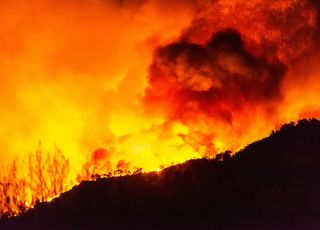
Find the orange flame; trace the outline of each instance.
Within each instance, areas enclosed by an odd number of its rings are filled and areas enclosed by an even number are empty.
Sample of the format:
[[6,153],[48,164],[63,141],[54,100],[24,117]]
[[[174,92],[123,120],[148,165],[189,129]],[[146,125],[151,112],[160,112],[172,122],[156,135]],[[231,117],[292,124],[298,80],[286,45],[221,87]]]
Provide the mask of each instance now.
[[[221,0],[215,1],[193,0],[155,0],[119,1],[87,0],[81,1],[71,0],[60,2],[49,0],[13,0],[0,2],[0,40],[2,45],[0,49],[0,93],[2,105],[0,109],[0,143],[2,147],[1,161],[4,166],[19,157],[21,166],[13,168],[9,174],[4,173],[2,185],[10,178],[18,182],[1,188],[1,193],[10,198],[6,203],[2,198],[0,209],[11,205],[10,215],[16,214],[40,200],[50,199],[80,181],[99,175],[113,176],[146,171],[160,171],[163,167],[190,159],[206,156],[214,157],[216,153],[228,150],[236,151],[253,141],[263,137],[284,123],[304,117],[320,117],[319,57],[319,4],[312,0],[276,0],[268,1]],[[42,153],[50,152],[53,146],[58,146],[66,156],[49,157],[52,167],[60,172],[58,177],[53,176],[50,170],[41,165],[35,166],[40,159],[33,158],[28,161],[26,153],[36,147],[40,139]],[[49,189],[39,188],[32,190],[30,168],[29,162],[34,167],[33,171],[43,169],[43,180],[47,182]],[[70,171],[56,168],[58,160],[70,166]],[[63,173],[65,179],[59,182]]]

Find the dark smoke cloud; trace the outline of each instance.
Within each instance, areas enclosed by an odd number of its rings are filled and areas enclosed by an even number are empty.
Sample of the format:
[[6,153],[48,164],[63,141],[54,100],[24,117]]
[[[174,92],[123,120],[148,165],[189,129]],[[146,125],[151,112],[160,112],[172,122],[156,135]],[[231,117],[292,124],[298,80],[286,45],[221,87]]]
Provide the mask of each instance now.
[[[110,3],[120,8],[124,8],[127,9],[140,7],[148,2],[147,0],[134,0],[136,1],[128,0],[111,0]],[[108,2],[107,0],[106,2]]]
[[320,44],[320,17],[320,1],[318,0],[310,0],[310,1],[315,8],[317,12],[317,17],[316,32],[316,38],[317,42],[316,43],[319,50]]
[[183,119],[185,113],[192,111],[200,112],[212,117],[223,119],[231,122],[233,112],[241,110],[243,105],[251,105],[266,104],[281,97],[280,88],[281,82],[286,71],[286,67],[279,61],[275,58],[268,61],[262,57],[255,57],[246,51],[239,33],[234,30],[225,30],[214,34],[210,41],[204,46],[183,41],[173,43],[158,49],[155,54],[153,63],[150,68],[150,74],[149,79],[150,85],[146,92],[146,99],[147,103],[155,107],[160,105],[170,108],[169,115],[171,119]]
[[199,8],[199,12],[190,25],[181,36],[185,39],[192,42],[204,44],[210,39],[211,34],[222,29],[229,28],[233,28],[240,32],[247,47],[254,53],[265,56],[275,54],[282,61],[288,64],[313,51],[316,35],[316,30],[315,30],[320,4],[318,0],[288,0],[284,1],[272,0],[268,1],[260,0],[252,2],[250,1],[228,1],[220,0],[218,1],[207,1]]

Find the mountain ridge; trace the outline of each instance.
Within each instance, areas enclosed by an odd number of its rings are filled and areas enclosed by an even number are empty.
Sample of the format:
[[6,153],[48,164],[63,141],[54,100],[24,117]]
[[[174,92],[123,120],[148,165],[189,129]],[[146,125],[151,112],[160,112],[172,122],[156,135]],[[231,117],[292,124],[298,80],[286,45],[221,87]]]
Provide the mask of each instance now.
[[182,164],[169,167],[161,171],[113,178],[102,178],[95,181],[87,181],[80,184],[49,203],[40,203],[33,209],[20,216],[9,219],[3,219],[0,223],[0,229],[128,229],[235,229],[317,229],[320,225],[320,173],[320,122],[315,119],[303,119],[296,124],[290,123],[282,126],[280,130],[272,133],[269,137],[264,138],[249,145],[233,156],[227,152],[218,155],[216,159],[204,159],[190,160]]

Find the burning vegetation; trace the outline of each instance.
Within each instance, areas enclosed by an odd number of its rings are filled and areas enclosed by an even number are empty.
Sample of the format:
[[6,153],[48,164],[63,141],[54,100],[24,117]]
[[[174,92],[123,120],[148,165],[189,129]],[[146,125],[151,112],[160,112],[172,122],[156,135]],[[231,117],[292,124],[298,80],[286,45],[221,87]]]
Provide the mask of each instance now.
[[[69,162],[62,153],[60,149],[56,148],[53,154],[44,154],[40,144],[38,150],[28,155],[27,163],[23,165],[19,165],[17,161],[13,161],[10,167],[2,176],[0,182],[0,215],[16,215],[24,211],[28,208],[33,207],[38,202],[42,202],[57,196],[66,190],[67,182],[67,178],[69,171]],[[21,169],[20,166],[27,167]]]
[[[195,158],[214,157],[217,153],[229,150],[236,152],[252,142],[265,136],[285,123],[307,117],[320,118],[319,48],[319,2],[311,0],[256,0],[252,1],[238,0],[181,0],[119,1],[85,0],[80,2],[75,0],[60,2],[49,0],[32,0],[27,3],[21,0],[0,2],[0,40],[2,44],[0,51],[0,96],[2,105],[0,109],[0,142],[2,149],[1,159],[3,172],[0,183],[0,214],[16,215],[40,201],[49,200],[81,181],[95,178],[102,175],[107,177],[146,171],[158,171],[167,166]],[[42,144],[35,153],[27,155],[23,154],[33,149],[40,139]]]

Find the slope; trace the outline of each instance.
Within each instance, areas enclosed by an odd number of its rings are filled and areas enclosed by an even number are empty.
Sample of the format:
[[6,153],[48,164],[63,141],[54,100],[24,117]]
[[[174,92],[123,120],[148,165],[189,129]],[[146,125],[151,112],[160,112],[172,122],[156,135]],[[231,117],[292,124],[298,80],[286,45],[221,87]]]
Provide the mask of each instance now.
[[106,178],[82,183],[51,202],[39,204],[33,209],[21,216],[10,219],[3,219],[0,223],[0,229],[139,229],[272,229],[317,229],[320,225],[320,123],[317,119],[299,121],[296,125],[292,123],[282,126],[281,131],[274,132],[268,137],[252,144],[231,157],[228,153],[221,154],[215,159],[207,159],[191,160],[183,164],[173,166],[158,172],[113,178]]

